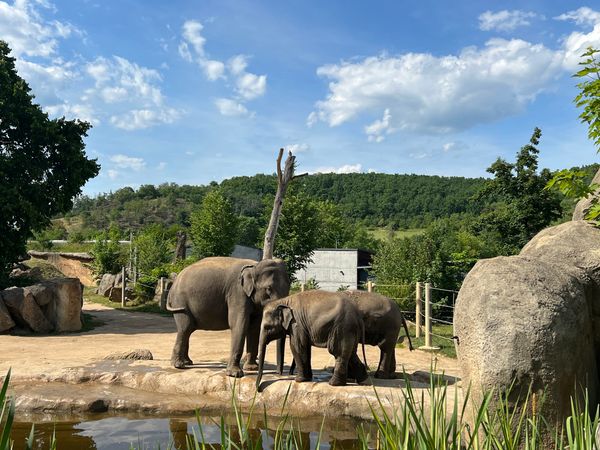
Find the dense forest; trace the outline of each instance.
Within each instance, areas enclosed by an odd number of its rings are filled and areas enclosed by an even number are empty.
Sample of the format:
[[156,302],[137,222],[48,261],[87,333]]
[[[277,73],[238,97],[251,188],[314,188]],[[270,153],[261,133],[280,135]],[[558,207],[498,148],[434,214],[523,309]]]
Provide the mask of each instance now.
[[[376,173],[357,174],[317,174],[304,177],[295,182],[293,190],[319,200],[328,200],[334,202],[349,220],[373,227],[389,227],[395,229],[424,227],[435,219],[457,213],[470,212],[477,213],[482,208],[471,198],[483,186],[484,178],[445,177],[418,175],[396,175]],[[158,186],[143,185],[136,190],[128,187],[92,198],[84,196],[77,199],[74,208],[66,217],[77,220],[83,229],[91,231],[107,229],[111,224],[115,224],[122,230],[138,230],[151,223],[188,226],[191,212],[199,206],[206,193],[213,188],[219,187],[222,193],[230,202],[238,215],[255,218],[259,221],[263,220],[265,207],[271,203],[276,187],[275,175],[260,175],[236,177],[208,185],[195,186],[166,183]]]

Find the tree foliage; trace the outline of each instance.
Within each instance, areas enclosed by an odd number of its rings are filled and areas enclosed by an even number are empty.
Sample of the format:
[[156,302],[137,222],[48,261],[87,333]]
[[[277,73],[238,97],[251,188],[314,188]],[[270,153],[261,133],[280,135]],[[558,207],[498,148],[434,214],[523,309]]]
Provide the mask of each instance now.
[[233,212],[230,202],[223,196],[219,190],[211,190],[204,198],[199,209],[193,212],[191,216],[191,224],[190,231],[195,253],[198,257],[221,256],[229,256],[233,250],[236,243],[238,232],[238,218]]
[[10,50],[6,42],[0,41],[0,200],[0,277],[0,284],[5,280],[9,268],[25,251],[26,242],[33,232],[47,227],[53,215],[67,212],[72,206],[72,199],[80,193],[85,182],[98,174],[99,166],[95,161],[87,158],[84,150],[85,146],[83,139],[90,127],[88,123],[76,120],[50,119],[35,102],[27,82],[19,77],[15,68],[15,59],[10,56]]
[[168,263],[172,260],[173,246],[173,234],[163,226],[159,224],[153,224],[148,226],[135,237],[133,244],[137,252],[137,267],[139,271],[145,274],[150,274],[153,269]]
[[544,188],[553,176],[547,168],[538,172],[538,148],[541,132],[540,128],[535,128],[529,143],[522,147],[518,153],[514,163],[510,163],[500,158],[486,170],[495,177],[487,182],[485,186],[478,195],[478,199],[485,199],[488,206],[479,219],[478,232],[495,232],[503,247],[502,253],[510,254],[518,252],[535,234],[547,226],[562,215],[561,200],[557,194]]
[[126,259],[125,254],[119,243],[119,234],[117,228],[113,228],[107,232],[103,232],[97,235],[91,253],[94,257],[93,266],[94,273],[99,276],[106,273],[115,274],[121,271]]

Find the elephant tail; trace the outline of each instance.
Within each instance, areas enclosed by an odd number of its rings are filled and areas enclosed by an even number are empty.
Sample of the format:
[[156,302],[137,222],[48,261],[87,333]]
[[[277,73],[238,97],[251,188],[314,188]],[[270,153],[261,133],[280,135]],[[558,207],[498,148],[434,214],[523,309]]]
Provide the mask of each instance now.
[[176,308],[171,305],[171,294],[172,290],[171,290],[168,292],[166,304],[166,310],[170,312],[184,312],[187,310],[185,309],[187,308],[183,307]]
[[411,351],[415,350],[414,349],[406,321],[403,315],[401,315],[403,324],[407,338],[409,342],[409,350]]
[[361,344],[362,348],[363,360],[366,370],[368,371],[370,370],[368,366],[367,361],[365,349],[365,326],[363,322],[361,327],[362,337]]

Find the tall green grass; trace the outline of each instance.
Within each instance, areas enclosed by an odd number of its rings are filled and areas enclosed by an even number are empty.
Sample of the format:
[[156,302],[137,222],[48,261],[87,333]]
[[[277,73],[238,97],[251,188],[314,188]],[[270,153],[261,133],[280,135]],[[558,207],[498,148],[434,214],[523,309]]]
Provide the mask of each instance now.
[[[571,415],[559,426],[548,423],[539,412],[543,399],[537,398],[535,394],[527,394],[520,403],[520,408],[514,409],[507,399],[509,395],[497,396],[491,391],[476,402],[467,388],[462,399],[458,396],[458,389],[443,382],[439,376],[432,375],[427,390],[413,387],[408,376],[404,377],[406,386],[391,413],[384,406],[384,402],[375,390],[377,402],[370,405],[374,426],[359,426],[356,431],[358,445],[364,449],[393,450],[544,450],[600,450],[600,444],[596,439],[596,431],[600,422],[600,410],[590,411],[586,397],[583,406],[573,399],[571,403]],[[186,437],[186,450],[195,450],[216,448],[234,450],[256,450],[266,448],[277,450],[306,449],[311,445],[293,417],[287,412],[287,393],[282,405],[280,415],[273,426],[269,426],[269,418],[263,409],[263,430],[273,430],[268,433],[255,429],[251,421],[256,412],[253,405],[248,414],[243,414],[236,398],[235,385],[231,403],[234,418],[233,424],[227,423],[223,416],[216,423],[220,431],[220,444],[206,443],[200,412],[196,411],[197,427]],[[0,391],[0,403],[2,407],[0,415],[0,450],[11,450],[10,432],[14,416],[14,401],[6,395],[10,376],[9,370]],[[34,432],[33,427],[25,447],[32,450],[34,442]],[[323,423],[313,448],[319,448],[323,431]],[[49,449],[56,450],[57,444],[53,436]],[[166,448],[175,449],[173,443]]]

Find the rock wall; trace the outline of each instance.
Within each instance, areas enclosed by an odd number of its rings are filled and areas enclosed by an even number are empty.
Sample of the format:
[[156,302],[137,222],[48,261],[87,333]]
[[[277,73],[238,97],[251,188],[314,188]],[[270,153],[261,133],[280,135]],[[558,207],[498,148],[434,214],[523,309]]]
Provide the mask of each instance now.
[[45,252],[33,251],[27,252],[31,257],[45,260],[57,268],[63,274],[68,277],[77,278],[86,286],[96,286],[95,279],[90,263],[93,261],[93,256],[86,253]]
[[586,221],[573,221],[543,230],[524,247],[519,255],[480,260],[467,276],[457,298],[454,320],[459,362],[463,371],[463,386],[471,385],[476,396],[493,389],[498,393],[506,393],[514,382],[509,398],[517,407],[530,386],[540,399],[545,395],[544,414],[548,420],[561,420],[570,414],[570,397],[574,396],[583,402],[584,396],[583,388],[587,388],[590,402],[596,405],[600,389],[598,371],[600,343],[600,230]]
[[61,278],[42,282],[35,285],[23,288],[13,287],[0,291],[0,333],[10,332],[19,329],[23,332],[43,333],[73,331],[78,331],[82,328],[81,313],[83,301],[83,292],[82,285],[78,278]]

